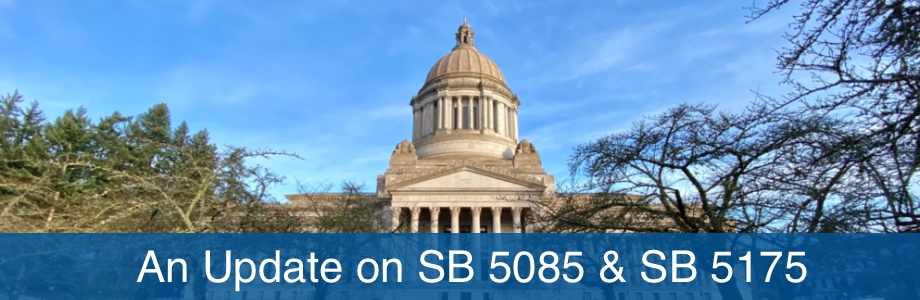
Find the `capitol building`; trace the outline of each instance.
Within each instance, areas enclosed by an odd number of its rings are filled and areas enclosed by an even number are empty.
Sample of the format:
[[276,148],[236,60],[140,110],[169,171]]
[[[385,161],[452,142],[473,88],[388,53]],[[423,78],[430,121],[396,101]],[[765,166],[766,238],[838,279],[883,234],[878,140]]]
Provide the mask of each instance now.
[[[518,135],[518,111],[521,101],[507,85],[499,67],[475,46],[475,33],[465,19],[455,35],[455,44],[452,50],[434,63],[419,91],[410,100],[413,118],[412,137],[398,143],[389,161],[389,168],[377,178],[376,194],[368,200],[378,203],[390,224],[392,231],[446,233],[481,233],[524,232],[539,203],[554,194],[554,177],[545,172],[535,146]],[[288,199],[295,205],[304,200],[303,195],[288,195]]]
[[[554,177],[543,169],[537,146],[518,136],[518,111],[521,101],[506,83],[500,68],[476,47],[474,31],[464,18],[454,37],[455,43],[451,51],[434,63],[421,87],[409,102],[412,112],[411,138],[397,143],[389,161],[389,167],[377,177],[376,192],[361,197],[375,205],[386,224],[382,231],[412,233],[522,233],[536,231],[541,211],[549,208],[556,191]],[[720,300],[718,289],[713,284],[697,285],[636,285],[621,288],[614,293],[606,292],[595,286],[581,286],[560,291],[541,289],[481,290],[475,291],[459,289],[444,290],[428,289],[404,290],[383,288],[373,291],[366,287],[344,285],[328,292],[326,299],[345,300],[358,299],[453,299],[468,300],[521,299],[532,293],[542,293],[542,298],[595,300],[602,299],[631,300]],[[268,299],[315,300],[321,297],[314,288],[267,287],[250,297],[244,292],[232,292],[226,287],[210,287],[207,299]],[[335,203],[340,194],[297,194],[286,196],[293,207],[308,207],[312,201]],[[390,296],[379,298],[381,290]]]

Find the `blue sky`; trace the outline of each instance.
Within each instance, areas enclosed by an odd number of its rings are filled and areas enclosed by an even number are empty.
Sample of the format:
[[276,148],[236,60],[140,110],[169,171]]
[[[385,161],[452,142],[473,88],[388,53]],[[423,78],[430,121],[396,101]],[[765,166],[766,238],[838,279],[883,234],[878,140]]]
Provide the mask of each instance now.
[[453,35],[466,13],[475,34],[478,49],[498,63],[510,88],[521,98],[519,135],[533,142],[541,154],[545,169],[561,180],[570,176],[565,163],[574,146],[629,127],[632,121],[681,102],[709,102],[726,109],[738,109],[753,99],[753,90],[778,95],[786,89],[775,72],[777,50],[785,44],[781,35],[787,28],[788,11],[746,24],[748,1],[341,1],[295,1],[167,0],[79,1],[0,0],[0,94],[18,90],[30,100],[36,99],[49,117],[82,105],[95,117],[116,111],[133,116],[158,103],[168,103],[175,123],[185,119],[193,129],[207,128],[215,143],[288,150],[302,155],[305,160],[277,159],[258,162],[287,177],[289,182],[272,190],[276,196],[297,192],[295,179],[311,184],[349,180],[365,183],[370,191],[398,141],[412,137],[409,101],[422,85],[430,67],[454,45]]

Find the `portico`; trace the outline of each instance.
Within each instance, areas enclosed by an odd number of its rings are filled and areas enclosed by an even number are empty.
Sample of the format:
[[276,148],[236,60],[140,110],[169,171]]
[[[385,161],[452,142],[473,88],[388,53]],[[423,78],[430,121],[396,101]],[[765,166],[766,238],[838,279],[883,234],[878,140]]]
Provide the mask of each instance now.
[[[481,207],[477,206],[465,207],[456,206],[450,207],[441,207],[437,206],[427,207],[410,207],[390,206],[392,220],[391,225],[391,231],[395,232],[399,231],[404,217],[408,214],[408,227],[406,231],[412,233],[424,232],[437,233],[500,233],[504,232],[519,233],[523,232],[523,217],[529,213],[531,208],[516,206],[504,207],[500,206],[488,207]],[[481,230],[473,230],[477,227]],[[510,228],[506,224],[511,224]]]

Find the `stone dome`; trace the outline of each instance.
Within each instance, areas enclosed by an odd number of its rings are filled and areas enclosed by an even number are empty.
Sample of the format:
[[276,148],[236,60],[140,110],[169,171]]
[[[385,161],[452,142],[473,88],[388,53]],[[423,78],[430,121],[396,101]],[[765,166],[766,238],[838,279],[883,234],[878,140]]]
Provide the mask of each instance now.
[[474,77],[480,77],[480,75],[490,76],[504,84],[504,78],[498,66],[489,58],[478,51],[474,46],[462,45],[456,47],[449,53],[436,62],[429,72],[426,81],[429,82],[439,77],[450,74],[463,75],[468,75]]
[[[425,83],[409,103],[413,110],[413,132],[411,141],[420,160],[454,157],[473,157],[511,160],[515,155],[515,148],[518,144],[517,111],[520,102],[507,86],[500,70],[492,60],[480,53],[474,44],[474,36],[471,26],[464,21],[455,34],[456,43],[451,52],[444,56],[430,69]],[[525,150],[530,151],[532,147],[527,146]]]
[[440,77],[452,77],[452,75],[475,77],[488,76],[504,84],[504,78],[499,68],[490,58],[479,52],[477,48],[473,45],[474,35],[471,28],[466,22],[464,17],[464,23],[460,26],[456,35],[456,40],[457,44],[452,51],[438,60],[430,70],[426,79],[426,83]]

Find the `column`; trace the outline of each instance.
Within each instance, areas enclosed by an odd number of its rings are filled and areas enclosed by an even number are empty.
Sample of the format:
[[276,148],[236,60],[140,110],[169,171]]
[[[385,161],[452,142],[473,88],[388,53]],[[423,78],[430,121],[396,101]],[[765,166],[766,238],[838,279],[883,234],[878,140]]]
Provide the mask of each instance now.
[[514,131],[512,131],[514,134],[513,140],[517,140],[517,110],[514,110],[510,112],[513,117],[511,119],[511,123],[514,128]]
[[502,207],[491,207],[491,210],[493,218],[493,233],[501,233],[501,217]]
[[480,233],[480,227],[481,207],[471,207],[472,215],[473,216],[471,230],[472,233]]
[[477,129],[481,130],[484,129],[484,116],[483,118],[484,112],[484,101],[482,96],[478,97],[477,98],[476,104],[478,108],[476,117],[478,120],[479,127]]
[[431,225],[430,227],[431,233],[438,233],[439,231],[439,221],[440,207],[429,207],[431,218]]
[[510,105],[507,108],[507,124],[508,122],[507,129],[507,134],[506,134],[508,137],[513,139],[513,133],[514,129],[513,128],[514,124],[513,117],[513,111]]
[[512,210],[512,221],[513,233],[521,233],[521,214],[522,208],[520,207],[513,207]]
[[440,130],[444,129],[444,103],[445,105],[444,97],[440,96],[438,98],[438,118],[437,129]]
[[418,233],[419,219],[421,208],[419,207],[413,207],[410,209],[411,217],[411,223],[410,232],[413,233]]
[[483,126],[484,131],[489,129],[490,127],[489,116],[489,112],[491,107],[488,96],[484,96],[483,99],[483,117],[484,121]]
[[429,115],[429,119],[428,121],[429,127],[428,134],[430,134],[436,131],[436,116],[437,112],[435,108],[435,101],[431,101],[428,105],[428,110],[430,111]]
[[426,114],[425,107],[423,104],[419,109],[419,138],[424,137],[425,133],[426,126],[425,125]]
[[451,219],[451,233],[459,233],[460,230],[459,217],[461,211],[461,207],[450,207]]
[[419,138],[424,137],[426,128],[425,123],[426,115],[427,113],[424,105],[421,105],[419,109],[420,113],[419,114]]
[[432,131],[433,119],[433,104],[434,103],[430,102],[425,106],[425,110],[427,118],[425,124],[426,124],[426,128],[425,135],[429,135]]
[[505,136],[509,137],[510,139],[512,130],[511,124],[512,126],[511,118],[512,118],[510,106],[505,106],[504,112],[503,112],[505,116],[505,124],[506,122],[505,129]]
[[431,110],[431,103],[428,103],[423,106],[424,117],[423,115],[423,131],[422,135],[427,136],[430,132],[432,111]]
[[454,130],[453,125],[454,119],[453,112],[455,107],[454,100],[452,96],[448,96],[450,97],[447,97],[447,120],[446,127],[451,130]]
[[497,102],[496,109],[494,113],[496,114],[497,122],[496,126],[498,126],[495,128],[497,134],[502,134],[503,130],[503,123],[502,118],[503,120],[502,109],[503,105],[501,102]]
[[401,212],[402,208],[400,207],[392,206],[390,207],[391,211],[391,217],[392,215],[391,224],[391,232],[396,232],[399,226]]
[[484,96],[483,98],[481,95],[478,99],[479,110],[477,116],[480,120],[479,122],[480,126],[479,128],[482,132],[486,128],[485,121],[485,110],[486,112]]
[[518,138],[518,121],[517,116],[518,118],[517,111],[515,108],[513,116],[514,128],[514,139],[517,140]]
[[505,124],[505,130],[504,134],[505,136],[510,138],[511,134],[511,123],[510,121],[511,117],[510,112],[510,108],[506,106],[505,105],[503,113]]
[[508,131],[507,124],[507,109],[506,104],[502,103],[499,108],[501,114],[500,118],[501,130],[501,135],[506,136]]
[[451,104],[450,97],[445,96],[443,102],[444,107],[443,110],[444,119],[443,124],[443,128],[445,129],[449,129],[450,124],[449,122],[450,118]]
[[413,109],[413,131],[412,135],[413,139],[417,139],[418,137],[418,110],[414,108]]

